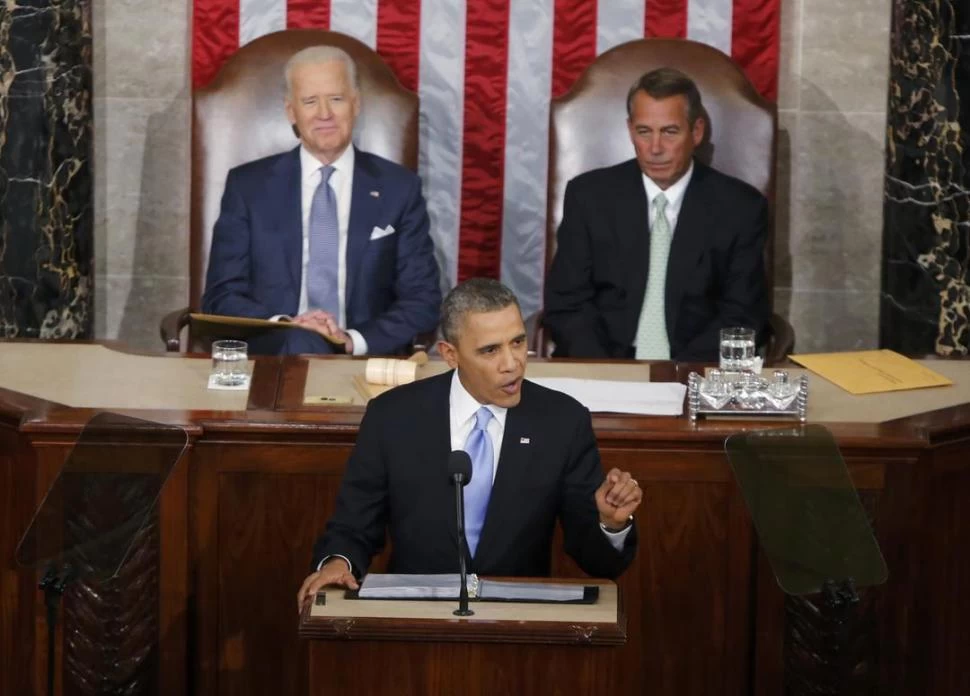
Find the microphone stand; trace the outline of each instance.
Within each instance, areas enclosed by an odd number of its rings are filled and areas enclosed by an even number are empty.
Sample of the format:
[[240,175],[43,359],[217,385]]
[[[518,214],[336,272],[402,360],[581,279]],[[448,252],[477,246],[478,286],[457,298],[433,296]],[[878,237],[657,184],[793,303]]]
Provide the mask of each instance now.
[[467,587],[467,575],[465,553],[467,545],[464,527],[464,503],[462,474],[455,474],[455,483],[457,518],[457,523],[459,542],[459,570],[460,576],[459,599],[459,607],[452,613],[457,616],[471,616],[475,612],[469,609],[469,601]]

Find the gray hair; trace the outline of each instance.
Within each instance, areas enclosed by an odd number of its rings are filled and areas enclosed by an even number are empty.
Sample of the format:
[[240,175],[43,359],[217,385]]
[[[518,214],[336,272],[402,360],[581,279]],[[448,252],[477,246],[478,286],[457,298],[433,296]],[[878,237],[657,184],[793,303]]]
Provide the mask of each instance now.
[[457,342],[461,321],[466,314],[499,311],[513,304],[521,310],[517,298],[513,292],[497,280],[485,278],[473,278],[456,285],[444,298],[441,308],[441,333],[445,341],[453,344]]
[[284,76],[288,95],[291,91],[292,87],[291,77],[293,69],[298,65],[313,64],[318,64],[335,61],[340,62],[344,64],[349,81],[355,92],[359,92],[359,84],[356,64],[349,54],[336,46],[324,45],[307,47],[293,55],[287,62],[284,69]]
[[682,96],[686,98],[688,108],[687,119],[691,126],[703,115],[703,107],[700,93],[694,81],[683,72],[673,68],[663,67],[648,72],[640,76],[630,89],[627,96],[627,110],[628,118],[632,117],[632,107],[634,98],[638,92],[643,91],[652,98],[658,100],[676,96]]

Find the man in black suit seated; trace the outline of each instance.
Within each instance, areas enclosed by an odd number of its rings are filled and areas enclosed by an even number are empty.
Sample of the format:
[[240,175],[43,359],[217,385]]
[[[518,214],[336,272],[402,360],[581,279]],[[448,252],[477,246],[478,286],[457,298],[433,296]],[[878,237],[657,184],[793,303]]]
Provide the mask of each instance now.
[[[312,572],[298,592],[298,605],[328,584],[355,588],[389,533],[392,550],[388,571],[400,573],[458,573],[458,550],[463,547],[470,573],[505,576],[548,576],[552,539],[557,517],[564,531],[565,550],[592,576],[616,577],[630,564],[636,549],[636,531],[631,516],[642,500],[642,491],[628,473],[613,469],[604,477],[588,410],[570,397],[524,380],[527,340],[519,305],[513,293],[495,280],[473,279],[453,288],[442,304],[440,353],[453,371],[395,388],[369,402],[338,494],[335,511],[314,550]],[[460,547],[452,490],[446,466],[451,450],[468,450],[474,469],[466,489],[465,520],[467,544]]]
[[662,68],[644,74],[630,89],[627,101],[628,129],[636,154],[635,159],[578,176],[567,184],[557,250],[545,287],[544,324],[555,344],[555,356],[589,358],[621,358],[717,361],[720,328],[739,325],[755,329],[762,342],[769,315],[763,252],[768,226],[768,201],[752,186],[721,173],[694,159],[694,152],[704,139],[706,124],[699,91],[691,79],[675,69]]

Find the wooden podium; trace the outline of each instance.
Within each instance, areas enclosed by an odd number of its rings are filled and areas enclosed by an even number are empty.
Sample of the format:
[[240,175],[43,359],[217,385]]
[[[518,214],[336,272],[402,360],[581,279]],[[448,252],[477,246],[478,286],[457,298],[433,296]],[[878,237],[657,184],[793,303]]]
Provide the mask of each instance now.
[[617,694],[621,669],[620,648],[626,642],[626,619],[617,586],[610,581],[577,581],[599,586],[599,598],[595,604],[549,604],[472,601],[473,616],[461,618],[452,615],[458,601],[363,600],[346,598],[344,589],[327,589],[325,599],[305,608],[300,620],[299,635],[309,640],[309,694],[339,695],[398,694],[493,696],[517,696],[567,694]]

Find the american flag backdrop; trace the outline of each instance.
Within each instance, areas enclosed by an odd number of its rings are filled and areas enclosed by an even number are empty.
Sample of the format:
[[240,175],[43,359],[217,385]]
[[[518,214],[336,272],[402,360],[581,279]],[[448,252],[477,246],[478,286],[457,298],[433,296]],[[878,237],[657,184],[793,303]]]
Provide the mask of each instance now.
[[544,266],[549,98],[564,93],[597,55],[621,43],[644,37],[684,37],[712,45],[735,58],[764,97],[774,100],[777,89],[780,0],[195,0],[193,14],[193,83],[198,86],[209,82],[225,60],[240,46],[264,34],[289,28],[322,28],[349,34],[376,49],[405,86],[417,92],[420,99],[419,166],[431,219],[431,231],[448,285],[476,275],[499,278],[517,293],[526,316],[540,308]]

